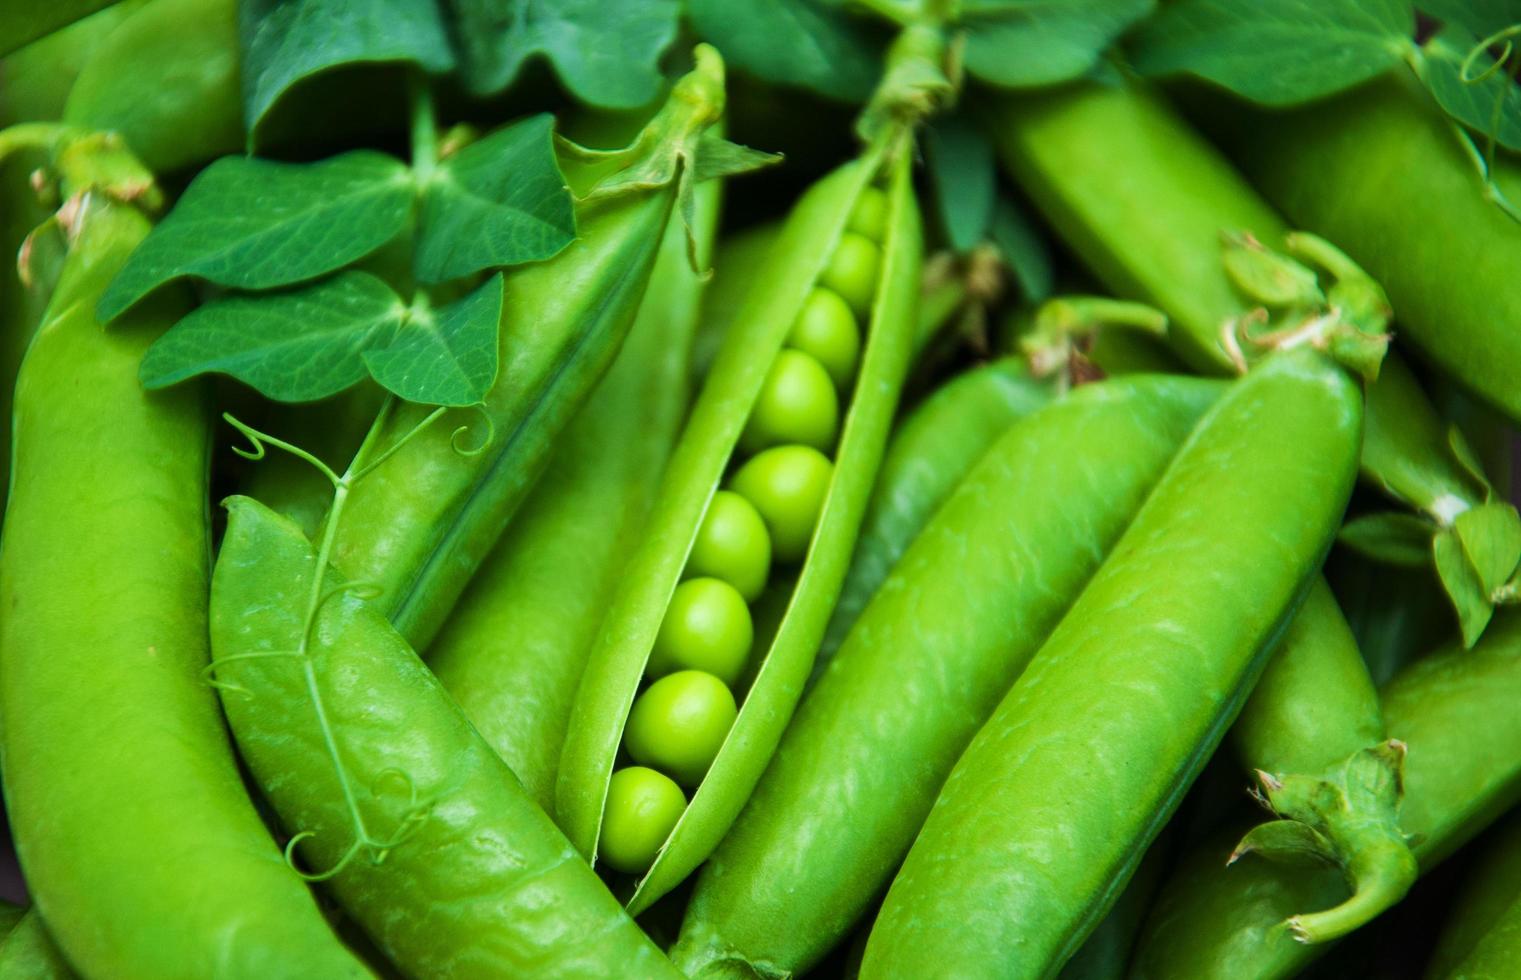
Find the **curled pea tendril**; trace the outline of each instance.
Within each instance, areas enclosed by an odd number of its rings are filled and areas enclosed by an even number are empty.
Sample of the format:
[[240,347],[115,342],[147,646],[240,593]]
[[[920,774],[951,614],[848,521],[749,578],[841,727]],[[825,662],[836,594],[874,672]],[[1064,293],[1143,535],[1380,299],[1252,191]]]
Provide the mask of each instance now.
[[480,455],[491,445],[495,438],[495,422],[482,405],[473,406],[480,414],[485,432],[476,446],[465,445],[463,439],[470,434],[470,424],[459,425],[451,434],[451,448],[460,455],[467,458]]
[[[1451,122],[1455,135],[1483,183],[1485,198],[1513,220],[1521,224],[1521,209],[1507,197],[1494,178],[1494,167],[1498,146],[1498,135],[1502,113],[1509,86],[1501,86],[1496,93],[1488,130],[1483,133],[1483,148],[1477,145],[1469,131],[1456,121]],[[1514,24],[1494,32],[1470,47],[1459,67],[1459,81],[1465,85],[1478,85],[1499,74],[1510,74],[1506,67],[1515,52],[1514,38],[1521,35],[1521,24]],[[1498,45],[1499,50],[1490,63],[1478,70],[1481,58]]]
[[401,784],[407,795],[408,801],[396,828],[389,836],[382,838],[373,837],[362,827],[349,845],[330,867],[322,871],[313,871],[301,867],[296,859],[296,849],[302,841],[316,839],[316,831],[303,831],[296,834],[285,844],[284,855],[287,865],[304,880],[314,883],[329,880],[341,873],[360,856],[367,853],[372,864],[378,865],[384,862],[391,852],[409,838],[429,815],[434,802],[420,800],[413,779],[403,771],[395,768],[388,768],[378,773],[370,787],[371,796],[378,798],[382,795],[383,786],[388,779],[393,779]]

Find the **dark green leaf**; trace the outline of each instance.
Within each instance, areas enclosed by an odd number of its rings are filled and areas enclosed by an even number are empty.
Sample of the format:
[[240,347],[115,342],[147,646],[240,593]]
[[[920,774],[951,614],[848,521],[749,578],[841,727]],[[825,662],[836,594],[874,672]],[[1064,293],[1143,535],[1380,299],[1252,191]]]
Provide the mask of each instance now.
[[365,273],[350,271],[310,286],[276,294],[228,297],[199,307],[164,334],[149,350],[139,369],[144,386],[158,389],[201,374],[216,372],[240,379],[271,399],[290,402],[312,401],[333,395],[360,381],[367,374],[362,354],[367,348],[389,342],[406,317],[407,307],[384,282]]
[[499,272],[466,297],[435,311],[415,305],[390,344],[364,351],[363,360],[376,382],[405,400],[434,405],[463,406],[481,403],[498,372],[498,335],[502,309],[503,279]]
[[1086,75],[1096,67],[1103,52],[1128,28],[1152,11],[1155,0],[965,0],[962,6],[962,24],[967,31],[966,66],[973,75],[992,84],[1013,87],[1045,85]]
[[1485,72],[1494,66],[1494,58],[1486,52],[1479,55],[1465,77],[1462,63],[1477,43],[1476,36],[1460,27],[1448,26],[1424,46],[1423,81],[1444,111],[1478,133],[1494,137],[1498,143],[1510,149],[1521,149],[1521,89],[1505,71]]
[[1482,634],[1493,614],[1493,605],[1455,530],[1447,529],[1438,534],[1434,541],[1433,551],[1439,576],[1458,617],[1464,646],[1471,648]]
[[108,321],[157,287],[177,277],[194,276],[225,286],[256,290],[292,284],[319,276],[362,258],[390,240],[405,226],[414,199],[410,171],[392,157],[370,151],[354,151],[315,164],[290,164],[233,156],[216,161],[192,182],[176,207],[136,250],[101,299],[99,314]]
[[990,236],[1014,278],[1024,299],[1031,302],[1043,301],[1052,293],[1053,275],[1051,259],[1046,243],[1025,211],[1006,197],[1000,197],[996,205],[990,230]]
[[881,72],[882,42],[875,31],[835,6],[816,0],[687,0],[687,14],[701,37],[715,45],[730,65],[772,83],[804,87],[836,99],[858,102],[868,99]]
[[439,164],[425,188],[414,262],[417,278],[426,284],[467,276],[481,270],[547,258],[561,250],[575,237],[573,204],[556,160],[553,144],[553,118],[546,114],[520,121],[471,144]]
[[1521,23],[1521,0],[1416,0],[1416,6],[1423,12],[1447,24],[1459,26],[1477,37],[1487,37],[1504,29]]
[[674,0],[621,0],[615,4],[599,0],[450,0],[460,49],[465,86],[476,95],[493,95],[512,83],[528,60],[538,55],[548,60],[560,80],[578,99],[596,106],[630,108],[645,105],[659,93],[659,57],[675,37],[678,5]]
[[1409,567],[1427,567],[1430,563],[1434,528],[1431,523],[1415,515],[1402,512],[1381,512],[1362,516],[1347,522],[1340,531],[1338,539],[1342,544],[1374,560],[1388,564]]
[[926,151],[941,225],[951,246],[959,253],[964,253],[984,240],[991,224],[995,203],[995,165],[992,147],[976,126],[964,115],[957,114],[937,119],[929,125],[926,135]]
[[409,62],[431,73],[446,73],[454,68],[454,60],[436,0],[242,0],[240,7],[240,31],[243,53],[243,89],[246,126],[252,136],[275,102],[296,83],[336,67],[360,63]]
[[1194,74],[1221,85],[1246,98],[1269,105],[1287,105],[1311,100],[1349,87],[1384,72],[1404,58],[1412,46],[1413,16],[1408,0],[1181,0],[1167,5],[1137,32],[1130,47],[1134,66],[1145,75]]

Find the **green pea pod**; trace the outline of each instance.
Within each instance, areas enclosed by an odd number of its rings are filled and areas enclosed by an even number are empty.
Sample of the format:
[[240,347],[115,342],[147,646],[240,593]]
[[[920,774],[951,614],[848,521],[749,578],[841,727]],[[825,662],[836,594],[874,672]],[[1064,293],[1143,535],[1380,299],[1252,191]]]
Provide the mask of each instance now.
[[[1405,668],[1380,694],[1387,731],[1407,743],[1402,821],[1423,874],[1431,869],[1521,799],[1521,714],[1513,709],[1521,695],[1521,612],[1503,611],[1472,650],[1455,640]],[[1300,908],[1325,908],[1347,899],[1349,889],[1338,868],[1291,866],[1250,857],[1224,867],[1237,835],[1226,835],[1199,848],[1171,877],[1144,932],[1131,973],[1136,978],[1281,978],[1296,975],[1330,946],[1297,942],[1284,922]]]
[[1114,905],[1073,956],[1061,969],[1057,980],[1119,980],[1123,978],[1133,949],[1149,908],[1162,881],[1170,849],[1165,835],[1148,849],[1140,864]]
[[111,4],[115,0],[58,0],[52,3],[24,3],[9,5],[0,13],[0,54],[5,54],[61,29]]
[[[425,648],[543,469],[554,442],[614,358],[633,321],[647,285],[678,190],[679,154],[693,152],[692,142],[722,114],[723,66],[713,49],[701,45],[696,69],[677,83],[668,102],[632,149],[647,156],[628,172],[614,174],[610,182],[636,182],[622,194],[582,200],[577,215],[579,239],[549,261],[510,269],[505,276],[500,373],[480,407],[452,411],[406,443],[353,489],[337,531],[333,563],[345,573],[376,588],[375,602],[415,648]],[[393,412],[379,438],[381,445],[397,445],[428,416],[427,406],[405,405]],[[642,183],[651,168],[668,164],[670,181]],[[587,172],[603,173],[590,165],[570,168],[573,187]]]
[[28,909],[5,902],[0,902],[0,943],[7,936],[26,915]]
[[1376,688],[1381,688],[1407,665],[1445,640],[1453,631],[1450,609],[1430,568],[1399,568],[1371,561],[1362,556],[1344,551],[1334,552],[1325,570]]
[[6,801],[19,856],[34,899],[68,958],[86,974],[126,978],[218,975],[227,977],[366,976],[367,972],[338,942],[301,879],[289,870],[247,796],[203,670],[209,526],[207,515],[209,420],[202,387],[146,394],[137,383],[137,364],[149,344],[183,311],[175,296],[106,329],[94,316],[96,300],[149,227],[140,214],[93,191],[77,201],[73,243],[45,323],[32,343],[17,383],[12,491],[0,558],[0,708]]
[[1050,399],[1050,387],[1031,378],[1021,359],[1009,357],[974,369],[945,384],[914,410],[895,431],[870,500],[847,574],[818,655],[817,673],[840,646],[859,615],[916,535],[965,474],[1011,424],[1045,404]]
[[711,280],[703,292],[699,324],[693,343],[692,364],[693,378],[700,380],[707,375],[732,324],[740,311],[753,284],[753,277],[764,264],[768,253],[783,230],[783,221],[771,221],[725,237],[718,243]]
[[1513,815],[1493,832],[1493,840],[1485,843],[1482,862],[1478,862],[1474,873],[1463,883],[1461,892],[1450,911],[1424,975],[1435,980],[1442,978],[1508,978],[1521,974],[1521,816]]
[[0,976],[10,980],[74,980],[76,975],[49,934],[40,916],[34,907],[25,911],[0,942]]
[[[799,312],[843,236],[856,201],[885,167],[878,149],[818,181],[796,205],[728,334],[677,446],[646,534],[613,598],[575,701],[556,789],[557,817],[583,855],[596,856],[610,778],[629,712],[664,615],[698,531],[775,360]],[[631,910],[641,911],[688,876],[716,847],[764,770],[802,690],[839,589],[880,460],[910,356],[922,248],[920,220],[911,185],[910,154],[901,152],[886,167],[887,218],[881,248],[881,270],[865,324],[865,346],[819,514],[794,583],[773,583],[773,592],[786,607],[770,636],[763,634],[751,659],[759,665],[734,722],[685,811],[629,902]]]
[[1313,350],[1298,349],[1271,356],[1229,389],[1195,428],[1098,571],[957,762],[884,901],[867,946],[861,976],[1034,977],[1053,975],[1099,922],[1235,717],[1334,536],[1355,478],[1362,417],[1362,392],[1341,367]]
[[315,620],[306,634],[304,618],[316,575],[316,552],[298,527],[249,498],[228,499],[229,522],[211,584],[211,637],[222,702],[245,762],[309,863],[321,869],[340,903],[405,975],[424,977],[468,974],[474,977],[675,977],[675,972],[531,799],[400,635],[351,587],[324,580]]
[[[1037,92],[1001,95],[989,104],[987,116],[1004,163],[1079,256],[1113,291],[1157,305],[1169,316],[1171,344],[1194,369],[1213,374],[1231,370],[1232,356],[1223,341],[1227,324],[1243,323],[1257,306],[1222,262],[1221,236],[1246,234],[1276,250],[1290,240],[1289,227],[1216,149],[1204,141],[1165,101],[1136,82],[1119,85],[1080,84]],[[1429,433],[1439,416],[1392,355],[1369,392],[1363,476],[1414,507],[1435,507],[1431,544],[1443,569],[1443,579],[1472,641],[1483,629],[1493,605],[1521,553],[1499,574],[1492,568],[1505,562],[1477,553],[1476,534],[1441,533],[1461,513],[1487,502],[1486,487],[1476,487],[1458,448]],[[1315,172],[1287,167],[1293,154],[1281,153],[1265,164],[1266,147],[1242,159],[1330,206],[1340,199]],[[1291,216],[1339,241],[1346,227],[1313,221],[1289,208]],[[1366,197],[1385,219],[1407,221],[1384,195]],[[1521,521],[1507,504],[1500,504],[1493,518],[1512,524],[1521,548]],[[1396,293],[1396,310],[1404,323],[1406,298]],[[1398,271],[1369,263],[1373,275]],[[1402,239],[1430,241],[1432,236],[1404,234]]]
[[765,776],[741,816],[700,875],[673,958],[691,976],[794,975],[805,971],[843,937],[888,882],[961,751],[1100,562],[1186,435],[1222,387],[1196,378],[1117,379],[1085,387],[1010,427],[954,490],[892,570],[798,710]]
[[[1401,335],[1449,375],[1505,412],[1512,420],[1521,419],[1521,393],[1514,381],[1521,368],[1521,337],[1505,326],[1521,316],[1521,293],[1514,271],[1521,261],[1521,227],[1492,202],[1467,148],[1452,124],[1414,83],[1399,73],[1309,106],[1282,113],[1255,113],[1234,105],[1216,121],[1235,115],[1241,123],[1218,127],[1224,142],[1259,189],[1295,222],[1333,238],[1386,285],[1400,318]],[[1521,189],[1521,166],[1502,155],[1493,174],[1501,189],[1514,197]]]
[[[703,284],[689,263],[685,228],[671,222],[639,314],[616,361],[559,441],[548,468],[515,521],[476,576],[428,654],[428,663],[485,739],[507,763],[542,809],[554,814],[554,783],[571,707],[600,616],[645,519],[688,402],[688,359]],[[699,260],[705,267],[717,215],[717,182],[699,189]]]
[[1347,901],[1324,911],[1303,910],[1290,918],[1287,925],[1302,942],[1324,942],[1356,929],[1402,898],[1417,877],[1417,867],[1398,822],[1405,745],[1386,739],[1377,693],[1354,636],[1323,579],[1317,578],[1231,732],[1239,758],[1258,776],[1257,797],[1280,818],[1254,827],[1236,847],[1236,856],[1257,852],[1270,859],[1301,861],[1312,855],[1342,868],[1354,893]]
[[117,26],[92,53],[70,91],[63,121],[90,130],[118,132],[147,168],[157,173],[175,172],[242,149],[243,138],[235,0],[151,0]]
[[61,118],[69,91],[82,67],[96,48],[122,20],[144,4],[147,0],[122,0],[32,43],[0,59],[0,126],[23,121],[57,120]]

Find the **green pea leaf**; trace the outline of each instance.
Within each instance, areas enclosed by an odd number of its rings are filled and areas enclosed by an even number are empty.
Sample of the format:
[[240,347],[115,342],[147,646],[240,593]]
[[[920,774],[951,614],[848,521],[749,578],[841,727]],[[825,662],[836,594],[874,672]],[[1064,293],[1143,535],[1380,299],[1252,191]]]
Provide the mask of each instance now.
[[499,372],[498,337],[503,298],[503,277],[500,271],[464,298],[437,310],[415,305],[389,343],[362,351],[363,362],[379,384],[407,401],[461,407],[480,403]]
[[1445,24],[1458,26],[1478,37],[1485,37],[1521,22],[1521,0],[1416,0],[1416,6],[1423,12],[1441,21]]
[[837,6],[820,0],[687,0],[686,13],[699,35],[716,46],[731,66],[774,84],[800,86],[834,99],[861,103],[869,97],[881,72],[885,34],[876,26],[850,16]]
[[968,71],[986,82],[1008,87],[1045,85],[1083,76],[1095,68],[1106,49],[1131,26],[1152,12],[1155,0],[963,0],[961,22],[967,33],[965,60]]
[[1511,149],[1521,149],[1521,89],[1505,70],[1494,70],[1494,57],[1486,52],[1478,56],[1465,76],[1462,63],[1479,41],[1473,33],[1461,27],[1449,25],[1423,46],[1424,61],[1421,78],[1443,110],[1455,119],[1476,132],[1492,137],[1501,145]]
[[453,69],[455,61],[436,0],[242,0],[239,11],[245,119],[251,139],[273,106],[298,82],[344,65],[393,62],[411,63],[430,73],[441,74]]
[[505,127],[470,145],[438,164],[425,187],[413,266],[419,282],[434,283],[466,276],[481,270],[548,258],[563,249],[576,236],[572,200],[557,163],[553,142],[553,116],[541,114]]
[[1257,854],[1271,861],[1294,867],[1313,867],[1324,866],[1335,861],[1336,849],[1330,840],[1308,825],[1297,820],[1272,820],[1253,827],[1236,847],[1234,857],[1249,854]]
[[1492,594],[1506,583],[1521,564],[1521,517],[1509,503],[1491,502],[1465,511],[1456,518],[1453,527],[1485,594]]
[[313,401],[339,393],[366,377],[363,350],[388,343],[407,317],[407,305],[381,280],[363,272],[349,271],[310,286],[274,294],[229,296],[203,305],[178,322],[150,347],[140,366],[139,377],[146,388],[161,388],[204,373],[223,373],[243,381],[273,400],[289,402]]
[[1430,563],[1434,526],[1423,518],[1404,512],[1380,512],[1359,517],[1347,522],[1339,532],[1338,539],[1340,543],[1369,558],[1386,564],[1409,567],[1427,567]]
[[549,62],[559,79],[580,100],[599,107],[630,108],[645,105],[657,96],[660,86],[659,56],[675,38],[678,4],[673,0],[621,0],[615,4],[597,0],[450,0],[462,62],[460,73],[467,89],[475,95],[495,95],[515,80],[528,60],[541,56]]
[[233,156],[216,161],[193,180],[178,204],[133,253],[101,298],[98,313],[103,320],[110,320],[162,284],[180,277],[195,276],[220,285],[245,289],[264,289],[296,283],[333,271],[374,252],[404,229],[415,196],[410,171],[394,158],[373,151],[355,151],[315,163],[291,164]]
[[951,246],[958,252],[965,253],[984,239],[991,224],[996,200],[994,155],[991,145],[976,126],[964,115],[956,114],[938,119],[928,126],[925,143],[935,200],[941,225]]
[[1455,529],[1446,529],[1435,537],[1433,552],[1440,580],[1453,605],[1459,621],[1464,646],[1471,648],[1482,634],[1493,614],[1493,606],[1489,595],[1472,564]]
[[1010,271],[1024,299],[1031,302],[1040,302],[1051,295],[1053,288],[1052,261],[1047,243],[1026,211],[1007,196],[1001,196],[996,203],[990,229],[990,236]]
[[1147,75],[1195,74],[1251,100],[1268,105],[1286,105],[1307,101],[1339,91],[1382,73],[1403,60],[1412,48],[1413,14],[1408,0],[1179,0],[1167,5],[1141,27],[1130,44],[1133,67]]

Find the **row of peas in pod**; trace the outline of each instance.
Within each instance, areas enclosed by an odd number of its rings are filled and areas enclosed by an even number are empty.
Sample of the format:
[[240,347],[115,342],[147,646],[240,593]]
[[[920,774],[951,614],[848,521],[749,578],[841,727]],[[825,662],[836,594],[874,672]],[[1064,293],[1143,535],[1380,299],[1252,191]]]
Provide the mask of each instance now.
[[842,400],[855,376],[881,264],[888,209],[886,192],[867,186],[854,205],[848,225],[771,366],[739,442],[741,461],[727,488],[716,491],[691,546],[682,578],[667,608],[646,667],[647,687],[636,697],[624,730],[623,746],[632,764],[615,770],[608,785],[598,857],[614,870],[637,875],[648,869],[687,806],[686,792],[700,784],[739,713],[735,692],[746,675],[755,634],[751,607],[765,592],[774,562],[790,566],[804,559],[832,476],[831,453],[839,433]]

